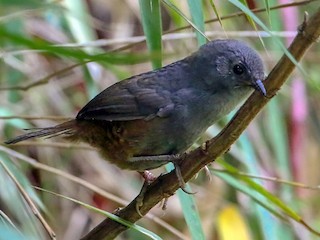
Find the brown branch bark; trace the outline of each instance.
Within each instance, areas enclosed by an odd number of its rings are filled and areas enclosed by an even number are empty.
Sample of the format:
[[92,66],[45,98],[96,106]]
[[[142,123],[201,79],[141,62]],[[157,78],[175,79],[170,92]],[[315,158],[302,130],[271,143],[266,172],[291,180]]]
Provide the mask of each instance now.
[[[262,98],[260,94],[256,92],[252,94],[230,122],[217,136],[206,143],[206,149],[199,148],[186,155],[181,162],[181,170],[183,178],[188,181],[199,171],[205,166],[221,155],[228,151],[230,147],[238,138],[252,120],[267,103],[278,91],[283,84],[288,78],[295,68],[295,65],[284,55],[270,73],[265,83],[269,98]],[[179,187],[179,184],[175,172],[171,172],[160,177],[148,187],[144,197],[144,204],[140,211],[144,215],[152,208],[164,198],[173,195]],[[315,14],[311,17],[309,21],[303,23],[300,28],[300,31],[288,49],[297,61],[301,60],[304,54],[320,36],[320,7]],[[120,224],[109,219],[106,219],[97,226],[85,236],[81,239],[88,240],[112,239],[128,228]],[[139,220],[141,217],[136,211],[136,198],[130,204],[116,213],[120,217],[133,223]]]

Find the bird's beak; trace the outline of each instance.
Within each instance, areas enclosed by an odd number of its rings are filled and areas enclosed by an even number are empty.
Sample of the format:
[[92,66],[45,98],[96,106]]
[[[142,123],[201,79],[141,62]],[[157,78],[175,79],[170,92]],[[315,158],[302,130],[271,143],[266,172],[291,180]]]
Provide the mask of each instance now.
[[259,78],[257,81],[256,79],[253,83],[253,87],[261,93],[264,95],[262,96],[266,96],[267,92],[266,94],[266,90],[263,83]]

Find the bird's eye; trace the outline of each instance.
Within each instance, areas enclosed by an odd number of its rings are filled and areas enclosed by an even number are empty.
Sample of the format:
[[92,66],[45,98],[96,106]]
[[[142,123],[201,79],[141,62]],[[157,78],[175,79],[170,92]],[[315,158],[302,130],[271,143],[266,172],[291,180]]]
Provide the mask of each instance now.
[[233,68],[233,72],[238,75],[240,75],[244,73],[245,71],[245,67],[241,64],[235,64]]

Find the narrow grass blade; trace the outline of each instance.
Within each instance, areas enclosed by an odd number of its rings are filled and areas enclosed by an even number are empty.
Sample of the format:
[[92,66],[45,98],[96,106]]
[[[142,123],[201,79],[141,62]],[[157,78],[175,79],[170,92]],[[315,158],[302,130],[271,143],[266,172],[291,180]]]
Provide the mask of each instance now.
[[[203,6],[202,1],[194,0],[188,0],[189,10],[192,17],[192,20],[197,27],[201,32],[205,32],[205,28],[203,12]],[[199,47],[200,46],[206,43],[206,39],[200,32],[196,31],[196,34]]]
[[48,190],[39,187],[35,187],[35,189],[57,196],[65,199],[80,205],[88,209],[103,215],[111,219],[128,227],[139,232],[144,235],[149,237],[151,239],[157,240],[161,240],[161,238],[157,235],[150,231],[142,227],[125,220],[117,216],[106,211],[100,210],[102,209],[97,208],[85,203],[70,197],[65,196]]
[[[203,231],[201,219],[198,211],[196,205],[194,197],[192,194],[187,194],[180,189],[177,192],[183,212],[185,220],[187,224],[192,237],[192,239],[202,240],[206,239]],[[171,164],[167,164],[166,167],[167,171],[171,171],[175,168]],[[191,192],[193,192],[192,191],[189,185],[187,184],[185,189]]]
[[160,68],[162,65],[161,50],[162,52],[162,38],[161,40],[162,32],[162,28],[160,8],[160,0],[139,0],[141,17],[144,33],[145,34],[148,48],[151,54],[156,54],[158,57],[152,60],[152,64],[154,69]]

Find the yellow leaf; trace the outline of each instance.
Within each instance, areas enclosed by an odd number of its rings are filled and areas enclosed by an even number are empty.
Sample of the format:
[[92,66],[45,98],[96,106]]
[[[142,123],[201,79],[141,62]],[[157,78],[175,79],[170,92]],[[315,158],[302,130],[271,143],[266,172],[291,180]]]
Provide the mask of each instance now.
[[249,240],[251,239],[249,231],[246,224],[245,220],[235,205],[228,205],[222,209],[218,216],[218,223],[217,227],[219,236],[221,240]]

